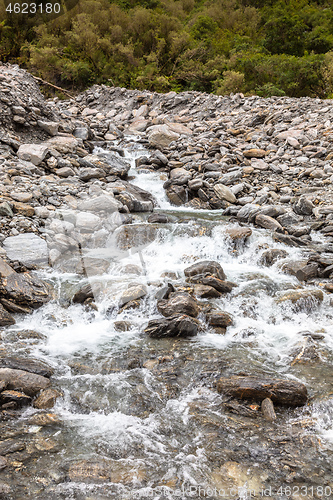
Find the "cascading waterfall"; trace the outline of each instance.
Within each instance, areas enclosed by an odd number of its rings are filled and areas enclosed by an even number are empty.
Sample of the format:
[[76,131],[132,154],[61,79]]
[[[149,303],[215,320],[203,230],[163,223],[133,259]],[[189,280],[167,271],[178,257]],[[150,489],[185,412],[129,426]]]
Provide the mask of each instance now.
[[[138,148],[126,153],[126,159],[131,160],[132,182],[153,194],[160,204],[157,211],[178,217],[178,223],[159,224],[156,239],[136,252],[129,252],[112,261],[108,272],[100,276],[89,276],[89,282],[103,284],[103,293],[96,298],[97,309],[85,309],[79,304],[63,305],[81,278],[73,274],[54,270],[40,273],[55,284],[60,296],[58,300],[44,306],[8,330],[8,338],[19,330],[35,330],[43,336],[41,341],[15,344],[15,353],[28,352],[55,367],[54,379],[62,393],[53,411],[60,417],[62,424],[48,431],[47,439],[56,443],[54,451],[38,459],[38,474],[53,479],[42,493],[49,498],[156,498],[175,498],[175,490],[183,487],[182,498],[190,498],[200,488],[220,488],[233,484],[223,467],[224,462],[240,464],[237,474],[242,477],[244,464],[250,466],[249,489],[264,484],[268,477],[276,490],[295,469],[298,474],[299,439],[303,438],[304,450],[314,449],[305,439],[310,435],[322,440],[322,451],[307,453],[301,457],[309,469],[323,468],[322,483],[329,484],[329,470],[325,468],[323,453],[328,460],[333,441],[333,405],[330,369],[333,349],[332,306],[326,294],[321,305],[311,310],[294,311],[290,303],[275,300],[286,290],[295,290],[299,285],[297,278],[281,272],[282,258],[271,267],[262,267],[260,257],[267,248],[287,248],[272,241],[270,233],[255,228],[246,246],[234,250],[224,228],[237,226],[226,222],[217,212],[170,206],[166,198],[160,173],[135,171],[135,158],[148,152]],[[155,295],[161,285],[170,281],[180,285],[184,284],[183,270],[197,259],[219,261],[229,280],[237,284],[232,293],[217,299],[202,299],[203,304],[210,304],[233,315],[236,321],[220,336],[208,325],[193,339],[148,340],[142,332],[149,319],[158,317]],[[223,406],[224,398],[208,383],[222,368],[228,372],[229,367],[236,373],[261,373],[303,381],[314,398],[307,407],[296,409],[278,409],[276,428],[267,429],[255,420],[226,412]],[[146,284],[148,293],[137,309],[110,309],[128,285],[134,283]],[[319,358],[314,364],[293,364],[294,351],[307,337],[300,332],[316,333]],[[86,471],[86,480],[76,467],[62,472],[62,465],[80,461],[102,462],[111,475]],[[301,259],[302,249],[287,247],[288,259]],[[143,261],[147,274],[133,272],[133,265],[141,268]],[[129,324],[124,332],[116,328],[115,321]],[[23,422],[37,411],[29,408],[22,417]],[[304,433],[296,439],[295,428]],[[281,463],[290,468],[288,473],[283,470]],[[222,498],[216,493],[209,498]],[[138,215],[135,221],[146,220]],[[159,371],[150,368],[158,365]]]

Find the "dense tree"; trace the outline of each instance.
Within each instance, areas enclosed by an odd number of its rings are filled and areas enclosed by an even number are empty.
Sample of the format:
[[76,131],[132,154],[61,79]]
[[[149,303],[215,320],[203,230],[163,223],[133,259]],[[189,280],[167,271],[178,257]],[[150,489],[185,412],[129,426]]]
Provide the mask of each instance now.
[[65,87],[81,89],[95,83],[110,83],[116,85],[162,91],[191,89],[217,93],[242,92],[249,94],[302,96],[307,95],[329,97],[333,96],[333,13],[329,1],[320,0],[119,0],[80,0],[76,6],[58,18],[49,21],[30,19],[23,23],[18,16],[6,16],[4,5],[0,5],[0,60],[19,63],[38,75]]

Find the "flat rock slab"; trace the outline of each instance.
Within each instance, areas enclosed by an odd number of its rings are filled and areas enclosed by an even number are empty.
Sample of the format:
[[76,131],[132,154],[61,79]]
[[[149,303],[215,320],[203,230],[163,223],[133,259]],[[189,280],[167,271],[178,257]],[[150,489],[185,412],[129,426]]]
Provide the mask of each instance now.
[[24,233],[19,235],[9,237],[4,240],[3,245],[9,259],[13,261],[17,260],[25,265],[31,265],[44,266],[48,265],[48,249],[46,241],[39,237],[33,233]]
[[22,391],[29,396],[35,396],[40,390],[44,389],[49,386],[50,382],[48,378],[28,372],[21,370],[12,369],[8,368],[0,368],[0,381],[4,381],[6,385],[8,390]]
[[241,399],[247,399],[257,401],[262,401],[268,397],[275,403],[290,406],[297,406],[304,405],[308,398],[306,386],[300,382],[289,380],[245,376],[242,377],[235,377],[227,378],[220,378],[217,384],[217,391]]

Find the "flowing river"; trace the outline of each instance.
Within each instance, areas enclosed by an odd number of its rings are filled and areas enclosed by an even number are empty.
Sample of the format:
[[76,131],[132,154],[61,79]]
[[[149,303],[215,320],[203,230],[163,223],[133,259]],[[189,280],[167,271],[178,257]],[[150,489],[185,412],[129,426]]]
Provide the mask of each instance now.
[[[53,282],[58,298],[6,329],[2,339],[7,351],[20,355],[29,354],[47,362],[55,369],[53,385],[62,393],[52,411],[59,419],[52,425],[33,425],[37,410],[29,407],[15,425],[8,424],[8,435],[16,429],[25,429],[41,453],[18,469],[12,480],[17,486],[18,498],[61,499],[202,498],[293,498],[333,498],[332,459],[333,437],[332,355],[333,351],[333,306],[328,293],[319,306],[295,310],[291,303],[277,300],[286,290],[298,290],[302,284],[295,277],[281,272],[281,265],[287,260],[301,260],[303,250],[284,246],[273,241],[268,231],[255,229],[245,245],[234,246],[225,233],[226,227],[239,227],[221,216],[221,212],[170,206],[163,191],[164,173],[135,170],[135,158],[149,153],[138,144],[132,144],[124,154],[131,162],[130,181],[153,194],[160,204],[154,211],[169,215],[174,222],[153,225],[156,229],[156,238],[126,251],[97,253],[110,261],[110,269],[102,275],[83,277],[72,272],[62,272],[56,269],[40,271],[38,275]],[[194,338],[150,339],[143,332],[149,319],[158,318],[155,294],[166,283],[185,288],[184,270],[196,260],[214,260],[220,263],[229,280],[237,284],[231,293],[220,298],[200,300],[202,307],[213,304],[215,308],[232,314],[235,320],[223,336],[207,325]],[[228,406],[228,399],[216,391],[213,383],[220,377],[235,374],[262,375],[301,381],[306,384],[310,396],[307,405],[297,408],[276,407],[276,422],[266,422],[257,408],[240,404],[239,409]],[[145,285],[149,291],[137,308],[120,310],[112,306],[129,286],[135,284]],[[95,309],[70,303],[69,299],[78,286],[88,280],[95,291]],[[261,255],[269,248],[285,249],[289,255],[269,267],[261,265]],[[306,348],[314,353],[311,359],[297,361],[297,354]],[[135,214],[134,223],[147,226],[147,214]],[[23,337],[17,334],[23,330],[36,332],[35,336]]]

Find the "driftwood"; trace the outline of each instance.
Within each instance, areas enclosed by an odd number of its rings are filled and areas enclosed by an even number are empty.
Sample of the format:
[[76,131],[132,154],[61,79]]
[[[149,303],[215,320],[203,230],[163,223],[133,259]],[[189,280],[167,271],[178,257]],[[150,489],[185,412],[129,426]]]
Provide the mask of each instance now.
[[68,97],[73,98],[74,96],[68,91],[47,81],[39,77],[38,77],[31,75],[35,80],[45,85],[47,85],[60,91],[68,96]]
[[228,378],[220,378],[217,383],[217,390],[222,393],[241,399],[245,399],[259,401],[269,398],[276,403],[289,406],[295,406],[304,405],[307,400],[307,390],[304,384],[296,381],[289,380],[244,376],[236,377]]

